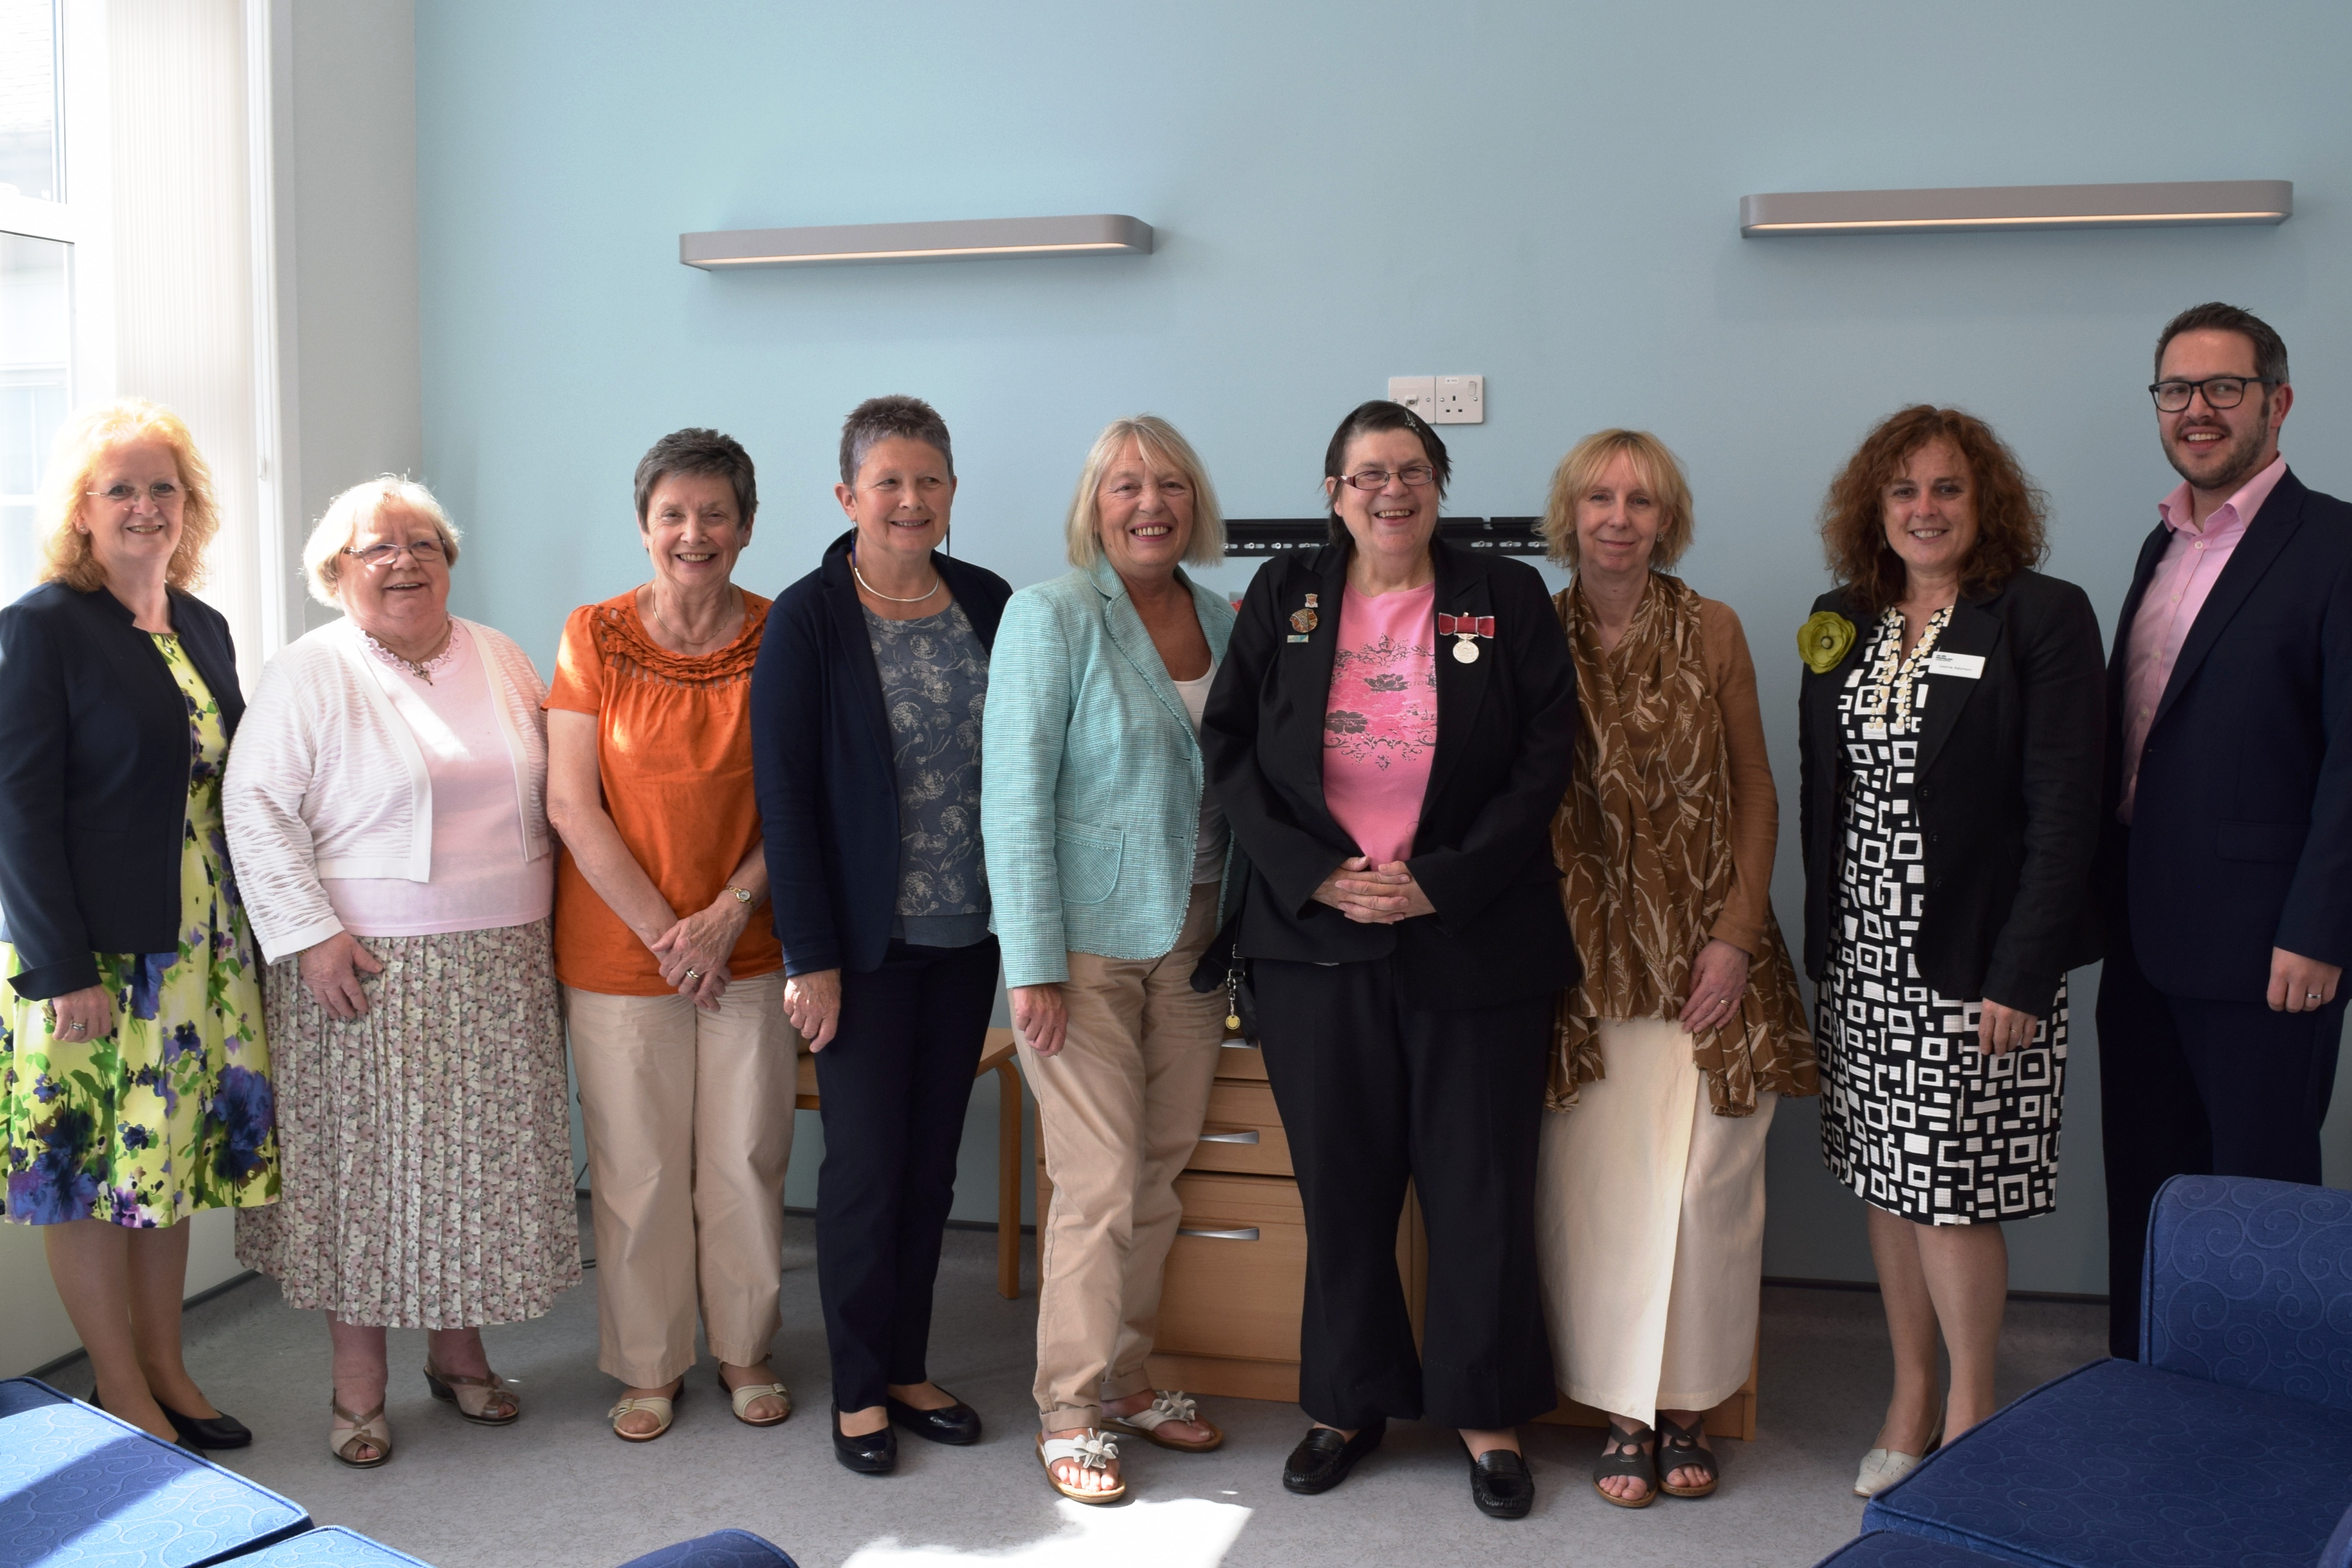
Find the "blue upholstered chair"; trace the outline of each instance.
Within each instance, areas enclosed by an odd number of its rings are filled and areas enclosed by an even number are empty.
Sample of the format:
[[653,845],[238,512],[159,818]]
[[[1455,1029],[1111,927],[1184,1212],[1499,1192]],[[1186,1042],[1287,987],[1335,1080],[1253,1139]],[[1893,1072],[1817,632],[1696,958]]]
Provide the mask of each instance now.
[[339,1525],[310,1530],[237,1559],[224,1568],[430,1568],[421,1561]]
[[[1864,1527],[2039,1568],[2352,1568],[2352,1193],[2247,1178],[2182,1176],[2165,1184],[2151,1212],[2139,1363],[2101,1359],[2032,1391],[1934,1456],[1867,1506]],[[1846,1568],[1883,1563],[1914,1568],[1913,1558],[1857,1556],[1869,1536],[1831,1560]],[[1965,1560],[1926,1557],[1916,1567]]]
[[796,1568],[792,1559],[781,1550],[756,1534],[738,1529],[727,1529],[661,1549],[622,1564],[622,1568]]

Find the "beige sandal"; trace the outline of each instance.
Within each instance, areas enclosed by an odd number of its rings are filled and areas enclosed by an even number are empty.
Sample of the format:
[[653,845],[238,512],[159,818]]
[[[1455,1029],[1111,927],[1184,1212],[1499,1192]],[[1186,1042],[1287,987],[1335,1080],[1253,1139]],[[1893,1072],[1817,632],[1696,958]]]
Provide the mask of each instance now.
[[[674,1418],[674,1402],[671,1396],[648,1396],[621,1398],[607,1413],[615,1436],[631,1442],[647,1442],[661,1437],[670,1428]],[[640,1411],[653,1415],[659,1423],[652,1432],[634,1433],[623,1430],[618,1425],[619,1418],[627,1414]]]
[[1117,1486],[1106,1490],[1087,1490],[1065,1482],[1055,1473],[1054,1467],[1058,1462],[1076,1462],[1081,1474],[1089,1469],[1108,1470],[1118,1458],[1116,1436],[1089,1427],[1076,1438],[1049,1438],[1041,1432],[1036,1439],[1039,1456],[1050,1483],[1062,1496],[1085,1504],[1098,1505],[1112,1503],[1123,1497],[1126,1490],[1123,1478]]
[[429,1391],[435,1399],[454,1404],[464,1419],[476,1424],[503,1427],[520,1417],[520,1397],[494,1373],[483,1377],[439,1374],[428,1361],[423,1369]]
[[[737,1385],[729,1390],[733,1413],[739,1421],[756,1427],[772,1427],[784,1422],[793,1413],[792,1400],[787,1385],[781,1381]],[[776,1397],[783,1406],[782,1413],[765,1419],[756,1419],[746,1414],[748,1407],[761,1397]]]
[[[331,1455],[344,1465],[357,1469],[375,1468],[386,1462],[392,1455],[392,1441],[383,1403],[364,1417],[348,1411],[331,1396],[331,1411],[336,1421],[331,1424],[328,1441]],[[363,1442],[375,1449],[374,1458],[353,1458],[353,1451]]]
[[[1108,1416],[1108,1422],[1139,1434],[1156,1446],[1184,1452],[1206,1452],[1218,1448],[1225,1439],[1222,1429],[1198,1416],[1196,1401],[1181,1391],[1155,1391],[1151,1404],[1142,1410],[1125,1416]],[[1213,1435],[1205,1440],[1182,1440],[1160,1434],[1159,1427],[1171,1424],[1202,1426]]]

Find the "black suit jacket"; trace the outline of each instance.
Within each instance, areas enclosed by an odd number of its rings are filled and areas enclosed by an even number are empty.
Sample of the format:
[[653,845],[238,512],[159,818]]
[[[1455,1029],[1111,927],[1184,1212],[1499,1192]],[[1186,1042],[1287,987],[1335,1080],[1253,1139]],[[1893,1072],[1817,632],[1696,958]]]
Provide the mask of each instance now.
[[[750,712],[755,775],[774,923],[790,976],[842,968],[863,973],[878,967],[887,950],[895,916],[900,851],[898,779],[879,674],[848,563],[854,528],[829,546],[818,569],[780,593],[771,610],[752,676]],[[986,649],[992,649],[1011,586],[991,571],[934,551],[930,559]]]
[[[100,982],[94,954],[175,952],[181,921],[180,872],[192,760],[187,702],[149,634],[135,628],[132,611],[104,589],[85,592],[50,581],[0,612],[0,938],[14,943],[25,968],[12,982],[20,996],[47,1000]],[[218,703],[224,728],[232,737],[244,709],[228,625],[217,612],[187,593],[170,591],[170,614],[181,643]]]
[[[2104,950],[2091,882],[2096,846],[2103,719],[2101,633],[2088,597],[2074,584],[2021,570],[2000,587],[1958,599],[1935,651],[1984,659],[1979,676],[1930,673],[1913,789],[1927,886],[1915,951],[1921,977],[1946,998],[1990,1000],[2045,1017],[2065,972],[2098,959]],[[1801,687],[1801,816],[1807,879],[1804,956],[1810,977],[1822,980],[1836,935],[1836,897],[1843,846],[1841,806],[1850,769],[1837,710],[1840,692],[1857,673],[1874,622],[1841,588],[1813,604],[1855,622],[1857,637],[1843,662],[1824,674],[1807,670]]]
[[2157,706],[2140,763],[2130,830],[2119,826],[2126,674],[2133,623],[2170,533],[2159,524],[2144,544],[2121,617],[2110,670],[2102,887],[2145,972],[2159,990],[2182,997],[2260,1002],[2265,996],[2273,946],[2339,966],[2352,966],[2352,505],[2310,489],[2284,473],[2241,538],[2200,610]]
[[[1446,638],[1435,659],[1439,734],[1410,867],[1436,912],[1391,925],[1357,924],[1311,897],[1325,877],[1360,849],[1327,810],[1322,788],[1324,727],[1351,542],[1273,558],[1253,578],[1205,711],[1201,739],[1216,797],[1251,866],[1237,941],[1243,956],[1323,963],[1398,956],[1401,994],[1407,1006],[1425,1009],[1488,1007],[1572,987],[1582,975],[1559,899],[1549,828],[1570,780],[1578,723],[1574,674],[1564,633],[1539,574],[1526,563],[1438,543],[1433,544],[1438,612],[1495,616],[1496,632],[1475,663],[1458,663]],[[1311,591],[1319,596],[1318,624],[1304,642],[1292,643],[1288,618]]]

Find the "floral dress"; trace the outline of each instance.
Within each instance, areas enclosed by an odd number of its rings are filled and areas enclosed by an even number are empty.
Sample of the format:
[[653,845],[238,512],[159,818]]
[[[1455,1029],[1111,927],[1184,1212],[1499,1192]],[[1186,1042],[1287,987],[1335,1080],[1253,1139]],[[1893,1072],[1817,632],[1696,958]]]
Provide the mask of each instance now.
[[[0,1129],[5,1130],[5,1218],[33,1225],[94,1218],[133,1228],[168,1227],[201,1209],[265,1206],[278,1197],[278,1155],[257,952],[227,858],[221,812],[222,770],[229,746],[216,701],[174,636],[152,637],[184,696],[190,718],[191,760],[181,868],[182,926],[177,950],[152,954],[95,954],[100,982],[114,997],[114,1026],[108,1037],[82,1044],[58,1037],[48,1004],[8,993],[0,1001]],[[25,967],[13,947],[0,943],[0,969],[13,977]]]

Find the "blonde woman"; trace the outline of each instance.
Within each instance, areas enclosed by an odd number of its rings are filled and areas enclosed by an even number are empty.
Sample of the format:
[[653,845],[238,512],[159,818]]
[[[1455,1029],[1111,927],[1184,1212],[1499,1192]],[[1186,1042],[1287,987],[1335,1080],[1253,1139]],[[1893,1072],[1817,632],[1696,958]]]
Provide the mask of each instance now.
[[1705,1497],[1717,1485],[1703,1416],[1746,1382],[1754,1346],[1760,1281],[1766,1138],[1780,1097],[1817,1093],[1814,1055],[1790,962],[1769,902],[1778,811],[1750,657],[1736,614],[1670,574],[1692,538],[1692,502],[1679,461],[1654,434],[1617,428],[1586,437],[1558,465],[1543,525],[1552,558],[1576,574],[1554,601],[1570,643],[1583,705],[1571,785],[1553,821],[1563,901],[1586,974],[1561,999],[1539,1167],[1538,1240],[1555,1364],[1567,1394],[1610,1415],[1611,1433],[1593,1471],[1596,1489],[1613,1505],[1643,1508],[1657,1495]]
[[1223,1438],[1181,1392],[1154,1390],[1148,1375],[1165,1260],[1181,1214],[1173,1183],[1198,1141],[1223,1037],[1223,995],[1192,991],[1189,979],[1238,892],[1223,811],[1206,779],[1198,727],[1235,619],[1228,601],[1181,570],[1222,559],[1221,515],[1200,458],[1169,423],[1150,415],[1113,422],[1089,452],[1066,522],[1070,573],[1012,595],[997,639],[985,730],[982,818],[997,931],[1024,1074],[1039,1103],[1040,1134],[1055,1197],[1042,1224],[1036,1399],[1041,1461],[1055,1490],[1083,1503],[1112,1502],[1125,1491],[1113,1426],[1164,1448],[1202,1452]]
[[7,1220],[41,1226],[52,1278],[93,1367],[98,1403],[152,1434],[200,1448],[242,1448],[251,1433],[211,1406],[184,1366],[180,1332],[191,1214],[271,1204],[279,1189],[273,1103],[254,942],[221,835],[221,767],[244,711],[227,622],[190,593],[219,522],[209,474],[184,422],[158,405],[127,399],[83,413],[62,431],[39,506],[45,537],[43,582],[0,613],[0,1140],[5,1140]]
[[257,932],[272,967],[269,1032],[278,1049],[287,1196],[277,1207],[240,1217],[238,1259],[278,1279],[289,1306],[325,1312],[334,1352],[330,1451],[346,1465],[370,1469],[388,1459],[386,1328],[430,1330],[424,1375],[430,1392],[476,1425],[504,1426],[520,1416],[520,1397],[488,1368],[479,1326],[539,1317],[581,1276],[563,1051],[550,936],[554,862],[546,817],[543,687],[528,657],[503,633],[446,612],[459,538],[425,486],[388,476],[347,489],[323,513],[302,555],[312,597],[345,613],[290,644],[266,669],[227,776],[227,834],[255,902]]

